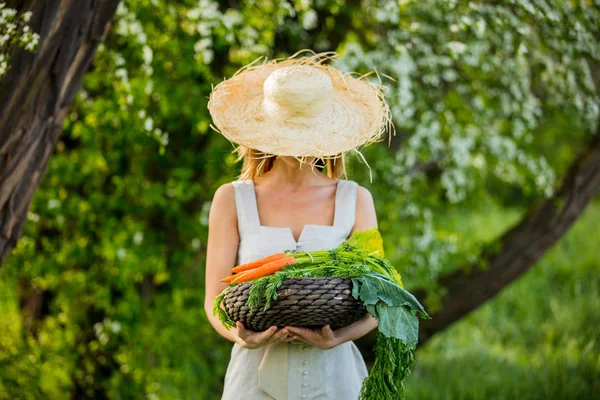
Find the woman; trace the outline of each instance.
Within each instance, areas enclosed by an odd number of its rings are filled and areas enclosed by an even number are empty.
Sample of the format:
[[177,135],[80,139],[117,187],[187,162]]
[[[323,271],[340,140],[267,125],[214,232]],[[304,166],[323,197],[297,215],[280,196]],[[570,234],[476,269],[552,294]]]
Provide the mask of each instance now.
[[258,332],[247,330],[239,320],[236,327],[228,331],[212,313],[214,297],[229,285],[219,282],[234,266],[287,250],[311,251],[335,248],[356,230],[362,231],[378,225],[372,197],[368,190],[353,181],[339,178],[345,174],[343,152],[377,140],[389,121],[389,110],[376,86],[344,75],[312,58],[292,59],[295,55],[285,61],[249,68],[217,86],[212,92],[208,108],[221,133],[238,145],[238,160],[243,159],[242,173],[236,181],[222,185],[215,192],[209,215],[205,309],[209,320],[219,334],[234,343],[225,378],[223,400],[242,399],[337,399],[342,400],[357,399],[368,369],[354,341],[377,327],[377,322],[370,314],[353,324],[333,331],[329,325],[316,329],[289,326]]

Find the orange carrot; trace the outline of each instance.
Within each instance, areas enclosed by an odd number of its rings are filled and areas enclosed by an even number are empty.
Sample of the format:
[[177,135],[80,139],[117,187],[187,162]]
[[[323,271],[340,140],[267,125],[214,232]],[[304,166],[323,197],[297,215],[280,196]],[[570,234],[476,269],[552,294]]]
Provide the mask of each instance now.
[[230,271],[234,272],[240,272],[245,271],[259,267],[267,263],[286,257],[285,253],[277,253],[260,259],[249,263],[239,265],[235,267]]
[[225,278],[222,279],[218,282],[231,282],[231,281],[239,276],[239,274],[234,274],[236,275],[230,275]]
[[233,279],[232,279],[228,282],[233,283],[234,280],[238,278],[243,276],[245,274],[251,271],[245,271],[243,272],[238,273],[234,275],[233,274]]
[[281,259],[279,259],[263,265],[260,267],[244,272],[234,279],[231,283],[236,283],[243,282],[265,276],[272,274],[278,271],[283,269],[286,265],[295,264],[296,260],[293,256],[289,256]]

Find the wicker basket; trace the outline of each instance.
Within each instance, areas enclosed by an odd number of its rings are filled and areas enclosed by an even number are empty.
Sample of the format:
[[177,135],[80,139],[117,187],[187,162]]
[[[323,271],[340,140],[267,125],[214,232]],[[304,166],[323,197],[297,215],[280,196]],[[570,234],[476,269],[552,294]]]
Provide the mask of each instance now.
[[246,303],[248,299],[252,282],[247,282],[234,285],[224,297],[223,302],[225,310],[234,321],[241,321],[247,329],[255,331],[264,331],[274,324],[279,328],[286,326],[294,326],[316,328],[329,324],[333,330],[352,324],[362,318],[368,312],[361,301],[353,298],[352,293],[352,279],[346,278],[321,277],[323,278],[286,278],[283,283],[277,290],[277,300],[271,300],[270,306],[265,312],[265,299],[261,300],[259,306],[250,310]]

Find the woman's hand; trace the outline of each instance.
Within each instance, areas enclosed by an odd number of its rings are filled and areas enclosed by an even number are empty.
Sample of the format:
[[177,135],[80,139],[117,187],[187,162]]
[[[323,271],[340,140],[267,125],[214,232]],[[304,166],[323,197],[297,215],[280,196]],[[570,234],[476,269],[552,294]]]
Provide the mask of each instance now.
[[310,344],[322,350],[328,350],[336,347],[339,343],[339,339],[335,331],[331,330],[330,324],[327,324],[322,327],[317,329],[313,329],[300,327],[287,326],[283,329],[289,330],[292,334],[296,334],[300,340]]
[[241,321],[236,321],[236,329],[233,330],[236,341],[242,347],[249,349],[255,349],[270,344],[281,342],[288,342],[296,339],[296,335],[289,332],[289,329],[284,328],[277,330],[277,326],[272,326],[268,329],[262,332],[258,332],[246,329]]

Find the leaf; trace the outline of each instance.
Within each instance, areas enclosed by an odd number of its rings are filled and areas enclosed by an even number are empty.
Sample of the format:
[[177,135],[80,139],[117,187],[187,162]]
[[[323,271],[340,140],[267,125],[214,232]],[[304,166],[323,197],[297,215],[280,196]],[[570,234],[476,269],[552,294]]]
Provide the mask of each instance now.
[[373,253],[372,255],[379,257],[384,257],[383,241],[380,233],[377,227],[370,228],[372,229],[361,231],[356,231],[344,242],[350,245],[363,248],[369,250]]
[[352,291],[351,293],[354,298],[358,300],[360,299],[359,293],[361,282],[360,284],[360,280],[353,278],[352,280],[353,284],[352,287]]
[[401,277],[399,273],[396,269],[392,269],[392,271],[393,277],[401,288],[404,288],[403,281],[402,283]]
[[379,313],[376,306],[371,304],[366,304],[365,306],[368,312],[379,321],[380,317]]
[[377,319],[378,323],[378,331],[388,337],[393,337],[401,340],[410,345],[415,345],[418,341],[418,320],[417,316],[413,314],[407,306],[392,307],[381,301],[374,305],[366,305],[367,311]]
[[353,284],[352,295],[356,298],[361,300],[365,304],[377,304],[379,300],[383,301],[389,306],[408,306],[410,310],[420,313],[422,318],[429,319],[431,318],[417,299],[410,293],[383,275],[375,273],[370,273],[358,277],[352,278]]
[[418,321],[417,312],[424,318],[431,318],[416,298],[410,293],[385,276],[377,273],[370,273],[352,279],[353,284],[352,293],[353,297],[361,300],[370,314],[377,319],[379,331],[386,336],[397,338],[408,344],[416,344],[418,340]]

